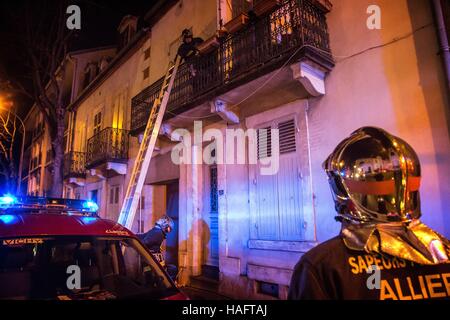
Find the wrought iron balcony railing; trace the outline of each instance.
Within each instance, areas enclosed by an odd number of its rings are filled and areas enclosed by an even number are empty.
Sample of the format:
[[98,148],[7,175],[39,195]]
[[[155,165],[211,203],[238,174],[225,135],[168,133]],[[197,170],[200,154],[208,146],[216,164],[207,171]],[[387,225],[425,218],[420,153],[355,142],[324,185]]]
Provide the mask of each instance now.
[[[325,14],[309,0],[283,0],[281,5],[269,12],[252,20],[240,30],[220,39],[218,47],[190,62],[196,71],[194,76],[190,71],[190,67],[188,63],[181,65],[177,74],[167,108],[167,119],[207,100],[270,72],[289,62],[293,63],[301,57],[306,57],[327,68],[331,68],[333,64],[330,48]],[[163,79],[157,81],[142,91],[132,99],[131,130],[132,134],[137,134],[145,128],[151,107],[159,92]]]
[[77,178],[84,178],[86,174],[86,153],[80,152],[71,151],[71,152],[64,154],[64,166],[63,170],[64,174],[64,178],[74,177]]
[[126,130],[114,128],[106,128],[87,140],[86,165],[88,169],[108,161],[119,162],[125,162],[128,160],[129,132]]

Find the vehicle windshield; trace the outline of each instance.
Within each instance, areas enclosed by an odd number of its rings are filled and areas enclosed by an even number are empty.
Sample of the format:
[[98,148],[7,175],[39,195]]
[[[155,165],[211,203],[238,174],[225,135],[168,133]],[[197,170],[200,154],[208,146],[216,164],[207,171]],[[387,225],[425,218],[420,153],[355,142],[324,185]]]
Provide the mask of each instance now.
[[108,237],[42,237],[40,238],[25,238],[1,239],[0,248],[0,299],[58,299],[62,300],[83,299],[126,299],[130,298],[149,299],[161,299],[174,294],[178,291],[154,259],[142,246],[137,240],[130,238]]

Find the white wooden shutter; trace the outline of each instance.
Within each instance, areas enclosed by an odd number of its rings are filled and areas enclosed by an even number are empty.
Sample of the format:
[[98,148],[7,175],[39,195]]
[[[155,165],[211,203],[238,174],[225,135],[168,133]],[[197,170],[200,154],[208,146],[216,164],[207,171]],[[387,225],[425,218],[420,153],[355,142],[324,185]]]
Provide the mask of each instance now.
[[[269,129],[279,129],[279,170],[277,174],[273,175],[261,175],[260,165],[258,164],[254,174],[255,204],[256,212],[253,220],[255,224],[256,234],[256,238],[262,240],[276,240],[297,241],[303,239],[302,229],[303,219],[302,188],[299,168],[298,143],[296,120],[292,117],[287,119],[276,120],[270,127],[266,126],[258,130],[257,143],[258,159],[272,156],[271,151],[271,137]],[[263,133],[267,130],[267,134]]]

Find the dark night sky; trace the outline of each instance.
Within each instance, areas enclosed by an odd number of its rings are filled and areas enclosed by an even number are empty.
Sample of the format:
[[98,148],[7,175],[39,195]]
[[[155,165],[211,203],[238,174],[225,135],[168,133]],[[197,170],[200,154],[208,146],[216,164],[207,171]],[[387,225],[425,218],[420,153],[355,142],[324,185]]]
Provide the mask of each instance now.
[[[101,0],[74,0],[69,3],[80,5],[81,11],[81,29],[77,37],[72,43],[72,50],[82,49],[107,45],[112,45],[116,44],[117,36],[117,28],[123,16],[130,14],[139,16],[141,19],[156,1],[148,0],[129,0],[123,1]],[[23,82],[25,85],[30,86],[24,78],[26,71],[23,63],[22,44],[18,43],[18,23],[16,17],[20,17],[23,10],[30,10],[32,5],[41,4],[40,9],[50,13],[57,0],[0,0],[0,78]],[[16,97],[22,106],[20,110],[21,115],[25,113],[31,102],[24,98]]]

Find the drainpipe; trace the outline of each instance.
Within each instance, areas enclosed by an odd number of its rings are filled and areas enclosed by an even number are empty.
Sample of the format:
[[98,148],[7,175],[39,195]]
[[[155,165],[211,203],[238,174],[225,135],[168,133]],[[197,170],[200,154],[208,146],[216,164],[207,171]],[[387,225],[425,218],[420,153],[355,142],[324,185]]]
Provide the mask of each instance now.
[[[435,16],[436,24],[439,40],[440,49],[442,53],[442,57],[446,76],[447,88],[447,92],[450,92],[450,55],[449,42],[445,27],[443,11],[441,3],[441,0],[432,0]],[[450,101],[450,96],[449,99]]]

